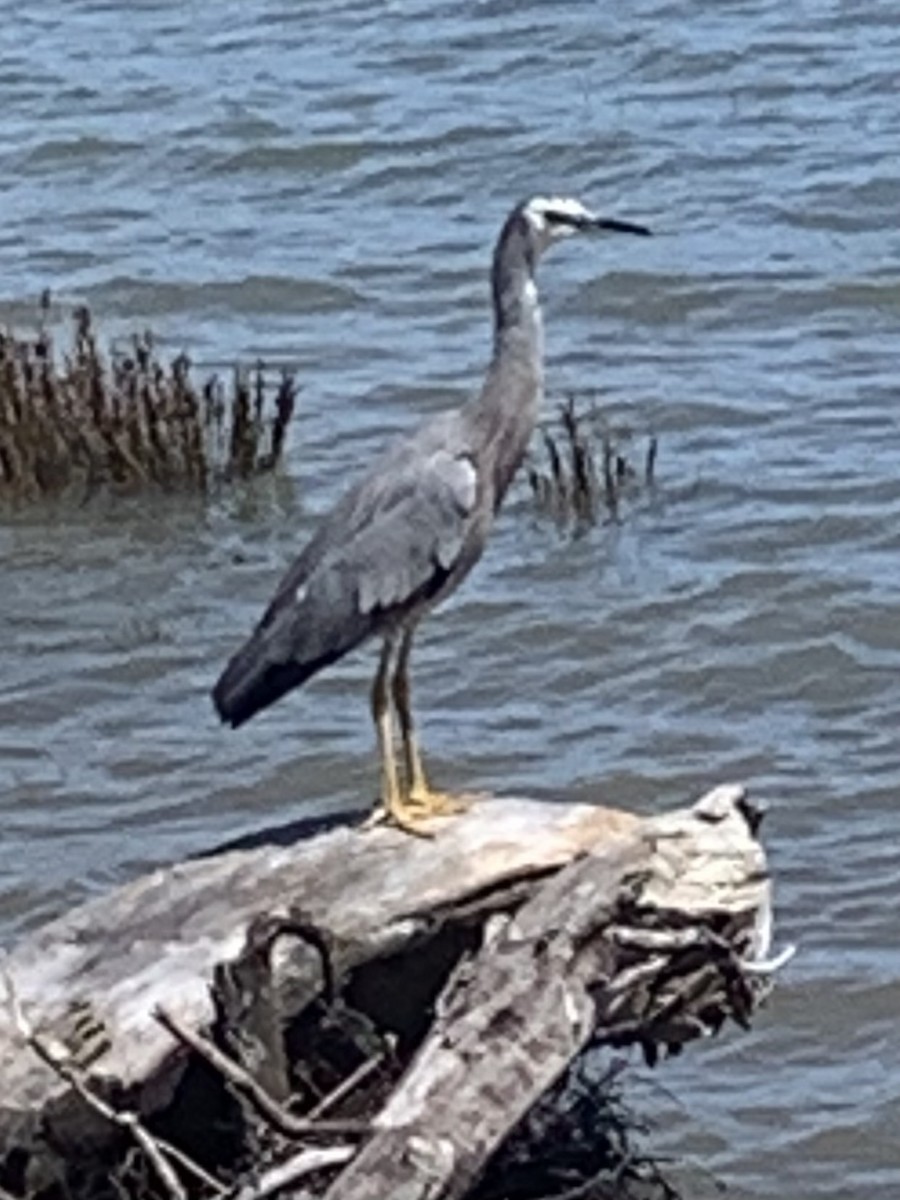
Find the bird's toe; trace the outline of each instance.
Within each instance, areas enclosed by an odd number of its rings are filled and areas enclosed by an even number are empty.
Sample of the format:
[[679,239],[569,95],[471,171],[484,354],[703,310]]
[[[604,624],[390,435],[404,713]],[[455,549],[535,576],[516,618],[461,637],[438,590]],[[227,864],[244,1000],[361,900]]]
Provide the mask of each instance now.
[[464,812],[470,809],[475,799],[475,795],[463,794],[455,794],[427,788],[412,790],[408,799],[408,806],[415,814],[422,814],[428,817],[436,817],[456,815]]
[[381,802],[360,826],[364,832],[381,825],[391,826],[413,836],[428,839],[433,838],[436,832],[432,825],[433,814],[416,805],[403,802],[388,804]]

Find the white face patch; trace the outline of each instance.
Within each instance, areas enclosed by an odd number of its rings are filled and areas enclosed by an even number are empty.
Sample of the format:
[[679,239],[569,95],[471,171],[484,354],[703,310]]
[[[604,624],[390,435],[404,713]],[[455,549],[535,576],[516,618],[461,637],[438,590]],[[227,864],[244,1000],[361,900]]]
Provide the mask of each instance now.
[[308,588],[305,583],[301,583],[296,590],[294,599],[296,604],[301,605],[304,601],[308,593]]
[[545,218],[548,212],[558,213],[576,218],[593,219],[594,214],[577,199],[569,197],[551,197],[535,196],[525,206],[523,212],[545,245],[573,234],[576,230],[572,226],[549,221]]

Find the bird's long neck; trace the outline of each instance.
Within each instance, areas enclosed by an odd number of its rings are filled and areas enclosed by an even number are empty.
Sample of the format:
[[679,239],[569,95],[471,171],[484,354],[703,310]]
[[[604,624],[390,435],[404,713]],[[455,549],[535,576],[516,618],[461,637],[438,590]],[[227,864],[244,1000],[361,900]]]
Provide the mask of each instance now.
[[515,215],[503,229],[494,252],[491,277],[494,318],[495,357],[510,334],[518,343],[521,338],[527,342],[537,360],[541,359],[543,350],[541,314],[535,279],[536,259],[534,247]]
[[494,343],[492,359],[483,388],[472,409],[493,475],[495,503],[498,507],[523,458],[536,421],[543,387],[543,334],[542,317],[534,274],[536,264],[531,243],[519,224],[513,220],[505,227],[495,250],[492,274],[492,287],[494,310]]

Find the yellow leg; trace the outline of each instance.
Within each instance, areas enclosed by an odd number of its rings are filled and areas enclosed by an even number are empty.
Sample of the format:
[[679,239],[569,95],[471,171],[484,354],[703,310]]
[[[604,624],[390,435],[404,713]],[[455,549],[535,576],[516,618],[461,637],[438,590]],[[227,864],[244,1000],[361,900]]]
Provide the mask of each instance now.
[[408,802],[410,808],[427,816],[449,815],[465,811],[471,805],[471,799],[433,790],[428,783],[416,739],[411,708],[411,692],[409,676],[409,661],[414,629],[407,629],[402,638],[393,679],[393,694],[395,708],[399,719],[407,784]]
[[420,815],[400,790],[393,744],[393,723],[388,694],[388,676],[394,641],[386,639],[383,646],[371,696],[372,714],[376,729],[381,777],[381,806],[366,823],[367,828],[383,819],[412,834],[428,837],[432,835],[420,826],[417,819]]

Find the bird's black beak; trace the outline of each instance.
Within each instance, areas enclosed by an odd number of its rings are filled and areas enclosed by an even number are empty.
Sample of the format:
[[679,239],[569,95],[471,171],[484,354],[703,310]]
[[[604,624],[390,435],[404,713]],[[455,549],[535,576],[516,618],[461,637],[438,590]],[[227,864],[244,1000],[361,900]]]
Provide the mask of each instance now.
[[593,229],[601,231],[632,234],[642,236],[651,236],[651,230],[644,226],[637,224],[613,218],[590,217],[585,218],[581,227],[587,230]]

